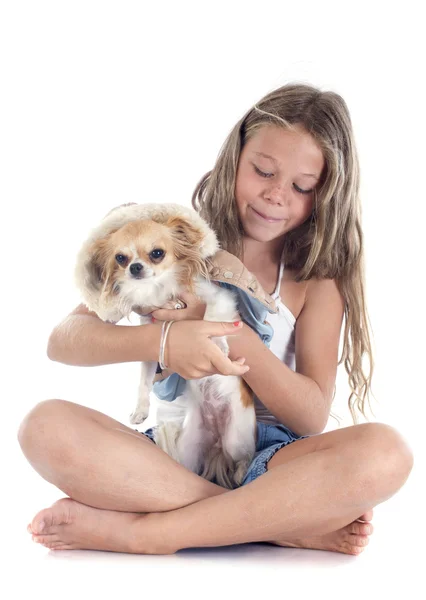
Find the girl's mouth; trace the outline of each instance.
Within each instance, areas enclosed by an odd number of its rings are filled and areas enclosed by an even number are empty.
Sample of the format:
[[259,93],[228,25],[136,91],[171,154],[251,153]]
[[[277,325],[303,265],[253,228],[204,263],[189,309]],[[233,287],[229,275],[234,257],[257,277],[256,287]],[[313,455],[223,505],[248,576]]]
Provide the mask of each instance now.
[[257,217],[269,223],[277,223],[282,221],[285,219],[278,219],[269,217],[260,213],[251,206],[250,207],[251,209]]

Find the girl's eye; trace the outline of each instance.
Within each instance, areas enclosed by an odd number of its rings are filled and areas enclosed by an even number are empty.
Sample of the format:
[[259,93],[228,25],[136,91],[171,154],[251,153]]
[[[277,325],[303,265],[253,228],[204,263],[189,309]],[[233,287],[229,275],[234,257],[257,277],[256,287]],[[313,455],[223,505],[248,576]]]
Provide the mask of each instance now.
[[154,249],[149,255],[149,257],[153,260],[158,260],[164,257],[165,253],[164,250],[160,249]]
[[295,184],[293,184],[297,192],[303,194],[308,194],[314,191],[313,190],[313,189],[308,190],[304,190],[300,188]]
[[126,264],[127,260],[127,259],[124,255],[120,254],[117,254],[115,257],[116,261],[120,264],[122,265]]
[[274,173],[264,172],[261,170],[255,165],[253,165],[256,173],[262,177],[267,178],[273,177]]
[[[265,172],[260,169],[255,165],[253,165],[256,173],[260,176],[264,178],[270,178],[274,176],[274,173],[266,172]],[[293,184],[295,189],[298,193],[304,194],[308,194],[314,191],[313,190],[313,189],[306,190],[302,189],[298,186],[295,184]]]

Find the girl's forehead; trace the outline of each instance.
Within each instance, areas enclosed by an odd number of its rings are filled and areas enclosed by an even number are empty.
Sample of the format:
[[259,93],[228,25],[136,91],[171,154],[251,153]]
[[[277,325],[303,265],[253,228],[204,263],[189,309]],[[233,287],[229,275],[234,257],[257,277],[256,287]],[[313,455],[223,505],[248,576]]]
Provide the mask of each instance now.
[[302,159],[311,169],[313,168],[320,173],[324,165],[324,158],[322,150],[314,138],[300,125],[295,125],[294,129],[290,130],[280,127],[272,125],[265,125],[253,134],[247,141],[242,152],[255,156],[278,165],[283,162],[293,161],[298,162]]

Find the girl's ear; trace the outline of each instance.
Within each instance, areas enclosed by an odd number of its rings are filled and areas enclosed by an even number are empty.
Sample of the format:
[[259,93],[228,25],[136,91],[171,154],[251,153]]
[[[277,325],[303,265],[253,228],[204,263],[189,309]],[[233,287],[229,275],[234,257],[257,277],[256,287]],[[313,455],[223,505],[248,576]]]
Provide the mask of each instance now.
[[[202,232],[184,218],[176,216],[178,217],[172,217],[164,224],[171,229],[172,235],[175,241],[175,249],[179,255],[183,250],[184,254],[188,249],[197,250],[199,249],[203,241],[204,237]],[[177,258],[183,258],[183,256],[177,256]]]

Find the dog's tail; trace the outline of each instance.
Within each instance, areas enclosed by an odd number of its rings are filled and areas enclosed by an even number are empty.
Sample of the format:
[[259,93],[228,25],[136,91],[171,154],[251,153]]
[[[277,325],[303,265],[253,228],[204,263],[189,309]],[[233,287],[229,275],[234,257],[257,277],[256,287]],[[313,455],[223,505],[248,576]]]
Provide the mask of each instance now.
[[157,445],[170,456],[179,463],[179,457],[177,447],[177,441],[181,432],[182,426],[174,422],[165,423],[158,425],[154,431],[154,440]]
[[235,468],[234,462],[231,457],[227,455],[221,447],[213,446],[208,452],[204,462],[204,467],[201,476],[209,481],[213,481],[225,488],[234,489],[237,485],[232,476],[233,476]]

